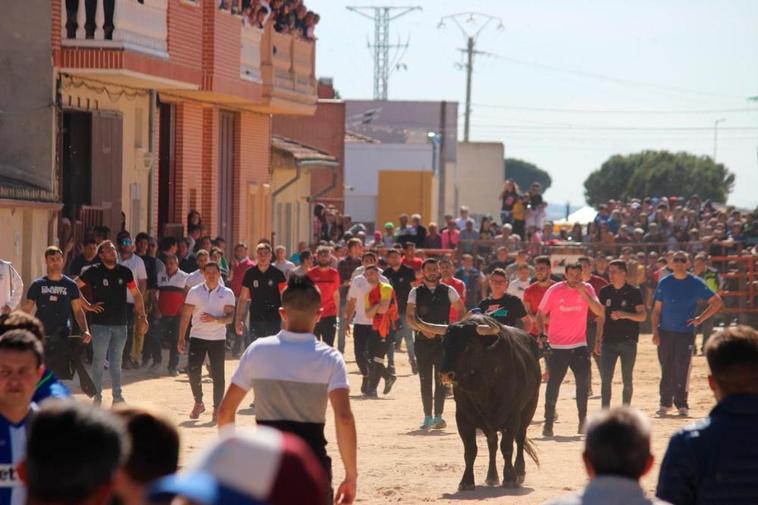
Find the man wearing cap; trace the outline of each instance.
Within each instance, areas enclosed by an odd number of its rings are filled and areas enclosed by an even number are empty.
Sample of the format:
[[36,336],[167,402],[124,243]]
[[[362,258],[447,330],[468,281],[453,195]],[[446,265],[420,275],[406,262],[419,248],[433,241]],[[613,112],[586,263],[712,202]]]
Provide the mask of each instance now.
[[384,226],[385,233],[383,234],[382,239],[383,246],[387,248],[391,248],[395,243],[394,230],[394,224],[391,222],[386,222]]
[[[321,296],[313,281],[307,276],[291,276],[283,293],[280,311],[285,329],[273,336],[259,339],[249,346],[241,358],[222,403],[219,416],[219,426],[234,424],[237,409],[250,389],[254,389],[256,404],[256,423],[297,435],[306,442],[316,456],[326,474],[329,491],[327,498],[331,504],[331,460],[326,451],[326,440],[324,436],[327,402],[331,403],[334,414],[337,443],[344,466],[345,479],[337,489],[335,503],[350,504],[355,500],[357,477],[357,448],[355,422],[350,406],[349,387],[344,360],[339,351],[317,340],[313,332],[320,316]],[[250,473],[243,462],[246,478],[250,478]],[[299,481],[292,480],[292,488],[300,485]],[[314,503],[310,500],[290,503]]]

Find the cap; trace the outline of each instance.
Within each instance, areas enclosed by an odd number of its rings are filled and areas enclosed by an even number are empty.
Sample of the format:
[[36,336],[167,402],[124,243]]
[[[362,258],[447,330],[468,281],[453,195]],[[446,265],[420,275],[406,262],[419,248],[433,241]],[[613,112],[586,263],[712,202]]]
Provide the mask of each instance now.
[[326,475],[308,447],[299,437],[260,425],[255,431],[225,431],[218,440],[205,450],[181,473],[162,478],[155,483],[148,493],[149,500],[161,500],[179,495],[202,505],[249,505],[291,503],[305,503],[324,504],[326,497]]
[[394,228],[394,224],[391,222],[386,222],[384,226],[386,228]]

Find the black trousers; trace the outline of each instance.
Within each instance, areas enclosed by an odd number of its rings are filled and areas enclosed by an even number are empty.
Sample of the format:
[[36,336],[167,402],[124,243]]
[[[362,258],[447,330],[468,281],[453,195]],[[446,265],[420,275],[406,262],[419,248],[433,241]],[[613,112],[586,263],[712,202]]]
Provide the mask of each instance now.
[[637,353],[637,341],[632,339],[619,341],[603,341],[600,358],[601,366],[602,385],[601,390],[601,404],[602,408],[608,408],[610,404],[612,392],[612,382],[615,370],[616,361],[620,359],[623,385],[622,401],[624,405],[630,405],[633,393],[633,370]]
[[337,316],[328,316],[321,318],[315,327],[314,334],[328,345],[333,347],[336,332]]
[[281,323],[280,319],[275,321],[250,321],[250,331],[245,345],[245,349],[254,341],[260,338],[276,335],[281,331]]
[[208,355],[213,386],[213,392],[214,408],[218,408],[222,401],[225,389],[224,358],[225,360],[225,340],[208,340],[196,338],[189,338],[188,363],[188,369],[189,381],[195,402],[200,403],[203,399],[203,394],[201,381],[202,369],[206,354]]
[[131,354],[132,350],[135,327],[135,308],[134,304],[127,304],[127,338],[122,355],[122,362],[126,362],[126,361],[131,359]]
[[361,373],[366,378],[369,374],[368,343],[372,332],[374,331],[371,325],[359,324],[354,324],[353,328],[354,348],[355,359]]
[[678,408],[688,408],[688,390],[690,370],[695,339],[694,333],[683,333],[660,330],[660,342],[658,348],[658,355],[661,368],[661,378],[659,390],[660,394],[660,406],[671,407],[672,403]]
[[549,375],[545,396],[545,423],[552,423],[555,418],[555,410],[560,386],[569,368],[573,371],[576,387],[576,399],[578,418],[582,420],[586,419],[588,398],[587,381],[590,364],[589,349],[585,346],[572,349],[553,349],[547,360]]
[[[435,416],[443,415],[446,393],[446,388],[441,382],[440,374],[443,360],[443,347],[441,338],[428,339],[422,335],[417,334],[414,344],[414,348],[418,367],[423,408],[425,416],[432,416],[432,409]],[[434,394],[432,389],[434,384]]]
[[377,331],[372,329],[368,339],[367,348],[367,353],[369,364],[369,390],[374,392],[382,378],[386,380],[392,376],[385,366],[385,357],[392,343],[388,337],[382,338]]
[[[158,347],[157,351],[160,353],[161,345],[161,341],[165,340],[169,346],[169,353],[168,370],[176,370],[179,362],[179,354],[177,348],[181,316],[165,316],[158,320],[160,325],[160,337],[152,344]],[[161,359],[157,359],[154,363],[160,363]]]
[[[601,362],[598,356],[594,354],[594,349],[596,341],[597,322],[595,318],[590,320],[588,320],[586,329],[587,347],[590,354],[590,359],[594,361],[602,376]],[[587,385],[588,389],[592,389],[592,364],[591,361],[588,369],[587,380]]]

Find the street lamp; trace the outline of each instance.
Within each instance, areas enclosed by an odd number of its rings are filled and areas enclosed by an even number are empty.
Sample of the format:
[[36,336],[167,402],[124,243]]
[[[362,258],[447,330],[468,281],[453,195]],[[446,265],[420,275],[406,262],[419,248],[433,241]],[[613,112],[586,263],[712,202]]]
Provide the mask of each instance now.
[[714,163],[716,161],[717,153],[718,128],[719,124],[726,121],[725,117],[714,121],[714,134],[713,155],[713,159]]
[[432,158],[432,166],[433,174],[436,175],[439,173],[439,169],[438,164],[439,164],[438,157],[439,159],[438,152],[439,146],[441,145],[442,137],[441,133],[430,131],[427,134],[427,141],[433,145]]

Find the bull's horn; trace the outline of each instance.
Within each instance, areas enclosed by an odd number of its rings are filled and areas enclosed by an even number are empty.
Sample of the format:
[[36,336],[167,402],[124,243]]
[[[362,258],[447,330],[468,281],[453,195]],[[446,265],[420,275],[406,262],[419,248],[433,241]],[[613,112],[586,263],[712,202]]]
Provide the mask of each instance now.
[[500,333],[501,329],[490,325],[485,324],[483,325],[477,325],[476,330],[478,334],[483,336],[488,335],[496,335]]
[[437,335],[444,335],[447,331],[448,326],[443,324],[438,324],[428,323],[420,319],[417,312],[414,315],[414,321],[418,327],[419,327],[425,332]]

